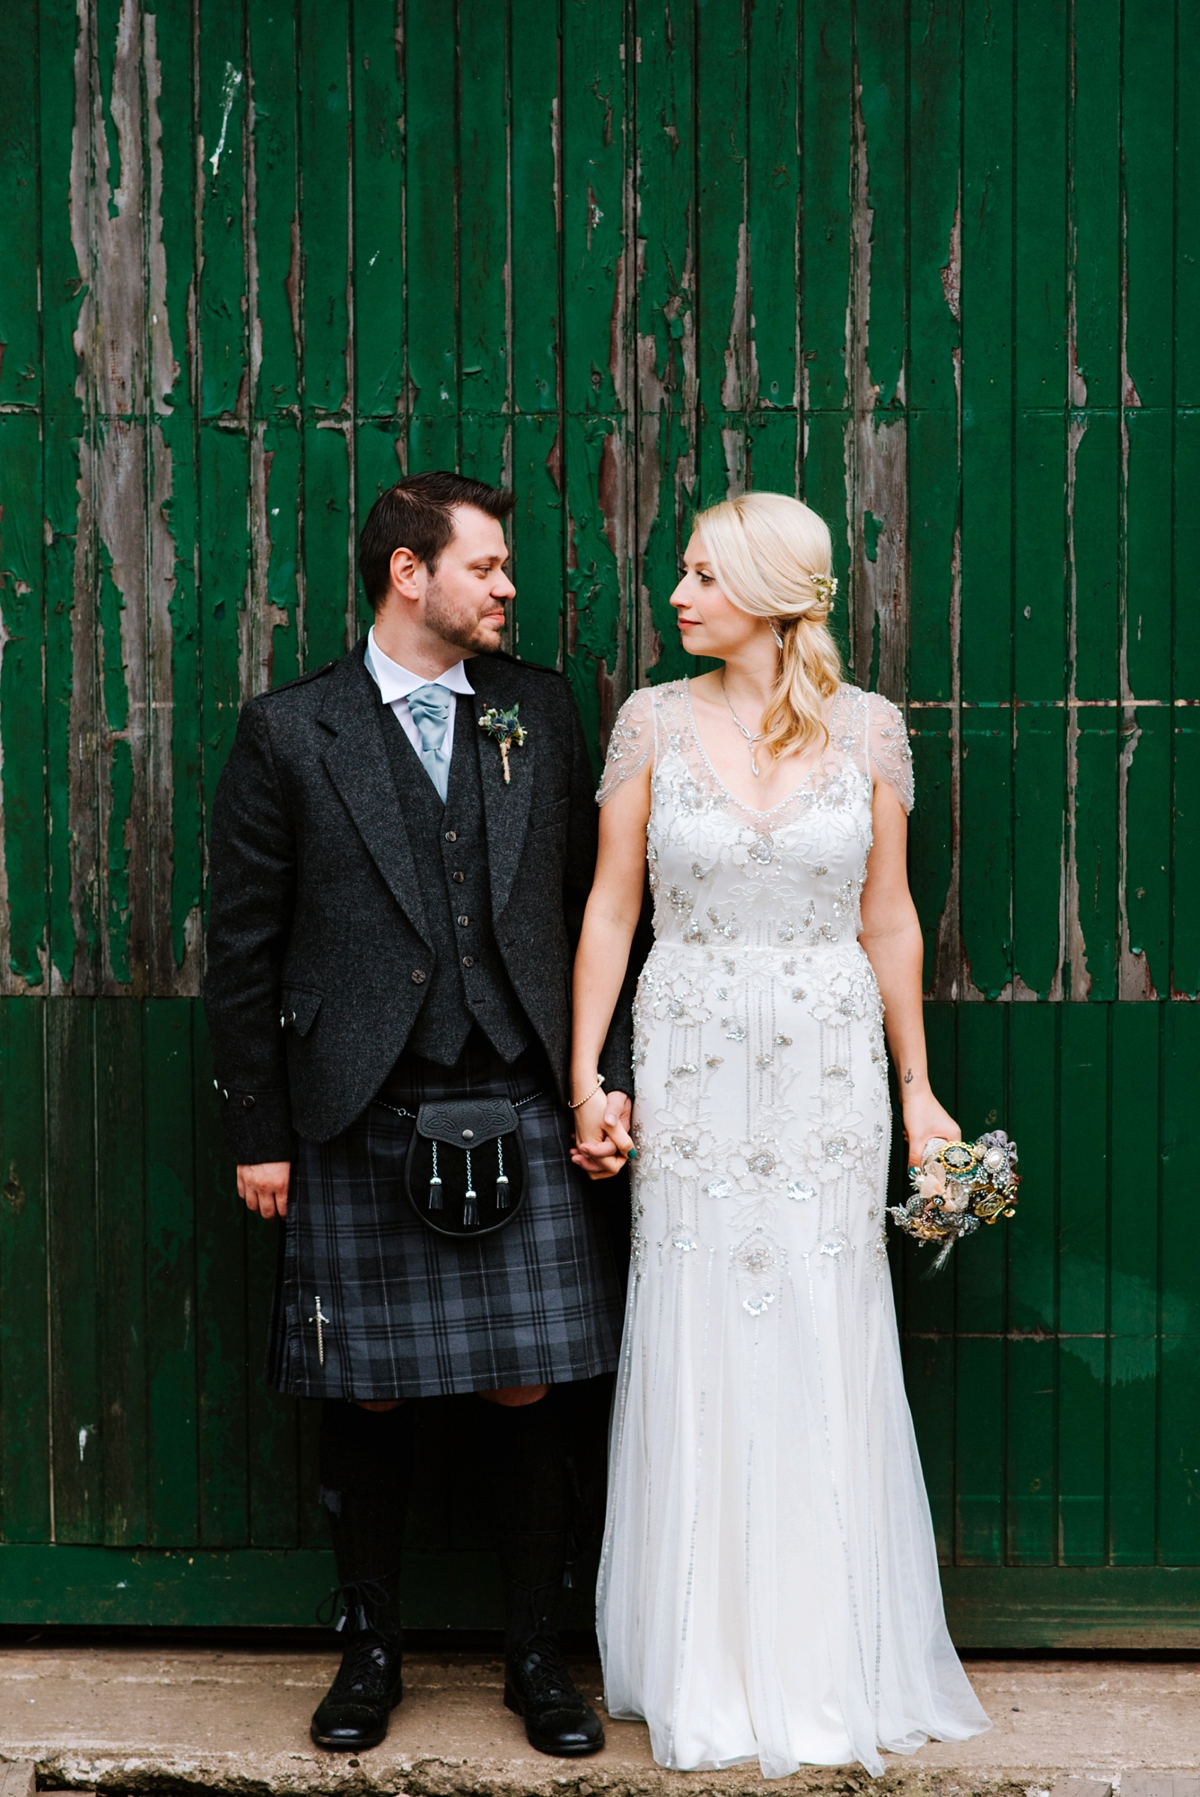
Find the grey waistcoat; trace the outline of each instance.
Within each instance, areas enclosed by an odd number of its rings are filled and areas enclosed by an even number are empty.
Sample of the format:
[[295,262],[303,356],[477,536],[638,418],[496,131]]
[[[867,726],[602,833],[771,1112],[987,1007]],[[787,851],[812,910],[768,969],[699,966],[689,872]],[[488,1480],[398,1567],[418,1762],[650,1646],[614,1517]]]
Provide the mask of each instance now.
[[474,716],[475,698],[459,695],[456,706],[454,740],[445,807],[390,705],[379,705],[379,716],[414,858],[426,881],[426,910],[433,941],[434,965],[426,980],[426,993],[407,1044],[408,1051],[444,1066],[453,1066],[460,1057],[474,1021],[505,1061],[513,1061],[534,1038],[504,969],[493,932],[486,832]]

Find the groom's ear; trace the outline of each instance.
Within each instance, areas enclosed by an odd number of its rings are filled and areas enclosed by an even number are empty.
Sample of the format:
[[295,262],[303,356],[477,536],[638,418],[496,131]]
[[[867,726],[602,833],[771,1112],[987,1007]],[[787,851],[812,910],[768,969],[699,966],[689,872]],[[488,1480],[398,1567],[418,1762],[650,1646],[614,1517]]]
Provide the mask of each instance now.
[[422,576],[424,565],[407,547],[400,546],[392,552],[389,565],[391,590],[388,597],[395,595],[411,603],[419,601],[423,596],[424,583]]

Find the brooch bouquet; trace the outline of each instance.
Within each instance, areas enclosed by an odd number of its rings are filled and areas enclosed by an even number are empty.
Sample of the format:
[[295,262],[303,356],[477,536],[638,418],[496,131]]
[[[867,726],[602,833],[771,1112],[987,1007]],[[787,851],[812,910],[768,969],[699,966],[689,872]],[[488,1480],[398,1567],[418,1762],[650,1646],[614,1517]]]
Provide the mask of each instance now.
[[974,1144],[933,1138],[926,1146],[920,1167],[909,1167],[912,1194],[904,1205],[890,1206],[890,1215],[899,1228],[920,1241],[941,1244],[934,1264],[935,1270],[944,1264],[956,1240],[977,1230],[981,1223],[994,1224],[1000,1217],[1011,1218],[1015,1212],[1020,1176],[1016,1171],[1017,1147],[1002,1130],[984,1133]]
[[509,748],[524,745],[528,733],[519,721],[519,702],[506,709],[491,707],[480,716],[479,725],[488,737],[497,743],[500,751],[504,782],[509,784],[511,779],[509,760]]

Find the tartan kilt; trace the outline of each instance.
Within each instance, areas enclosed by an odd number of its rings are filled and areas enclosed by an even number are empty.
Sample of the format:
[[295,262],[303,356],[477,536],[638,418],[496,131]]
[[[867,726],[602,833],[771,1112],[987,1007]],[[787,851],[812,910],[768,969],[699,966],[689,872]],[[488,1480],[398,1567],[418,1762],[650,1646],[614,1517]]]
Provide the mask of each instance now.
[[[506,1228],[472,1242],[441,1238],[417,1219],[403,1190],[404,1163],[414,1121],[376,1101],[342,1134],[321,1145],[297,1137],[268,1350],[267,1377],[279,1390],[295,1396],[368,1400],[417,1397],[586,1380],[617,1366],[624,1298],[601,1200],[570,1160],[572,1124],[546,1080],[545,1089],[518,1112],[528,1167],[527,1197],[516,1218]],[[474,1079],[465,1068],[445,1069],[415,1059],[386,1087],[387,1102],[415,1112],[423,1101],[498,1095],[517,1101],[538,1090],[540,1082],[492,1068]],[[324,1361],[319,1358],[315,1313],[320,1294]]]

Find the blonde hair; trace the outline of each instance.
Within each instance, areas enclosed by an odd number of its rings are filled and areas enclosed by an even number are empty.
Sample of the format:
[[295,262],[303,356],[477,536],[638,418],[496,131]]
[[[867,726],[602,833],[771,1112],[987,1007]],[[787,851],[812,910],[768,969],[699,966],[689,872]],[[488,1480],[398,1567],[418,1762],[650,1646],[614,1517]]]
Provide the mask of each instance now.
[[747,614],[767,620],[782,640],[777,681],[762,717],[763,751],[778,757],[829,735],[823,719],[823,701],[835,692],[842,678],[841,656],[827,625],[836,584],[831,577],[831,536],[825,521],[801,501],[779,493],[757,492],[728,499],[696,515],[695,529],[703,541],[713,573],[727,598]]

